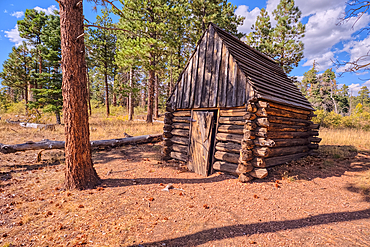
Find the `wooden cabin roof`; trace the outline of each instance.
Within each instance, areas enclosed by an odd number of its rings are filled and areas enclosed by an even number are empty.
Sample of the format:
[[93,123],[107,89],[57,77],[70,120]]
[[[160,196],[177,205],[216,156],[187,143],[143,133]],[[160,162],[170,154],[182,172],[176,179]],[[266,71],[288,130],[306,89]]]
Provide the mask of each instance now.
[[312,106],[290,79],[286,75],[281,67],[271,58],[252,48],[232,35],[228,33],[211,23],[207,31],[204,33],[181,75],[168,101],[174,109],[180,109],[224,107],[236,107],[244,105],[252,98],[258,98],[304,109],[313,110]]

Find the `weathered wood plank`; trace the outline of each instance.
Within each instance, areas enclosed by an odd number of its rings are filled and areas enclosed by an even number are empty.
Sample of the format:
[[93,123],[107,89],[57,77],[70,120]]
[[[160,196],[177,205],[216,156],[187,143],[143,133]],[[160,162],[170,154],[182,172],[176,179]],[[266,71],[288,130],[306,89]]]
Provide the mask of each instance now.
[[238,134],[242,135],[243,133],[244,126],[238,125],[219,125],[218,129],[218,133],[219,132],[225,133]]
[[190,97],[191,81],[192,63],[193,59],[191,59],[185,72],[184,71],[185,76],[184,87],[184,92],[182,104],[182,108],[188,108],[189,106]]
[[189,137],[189,130],[177,129],[173,129],[171,132],[172,135],[180,136],[185,137]]
[[286,125],[282,124],[270,123],[271,124],[267,127],[268,131],[277,132],[281,131],[292,132],[296,131],[297,132],[305,132],[309,130],[310,129],[306,126],[298,126]]
[[213,164],[213,169],[216,170],[230,173],[234,175],[237,175],[236,169],[238,168],[237,164],[235,164],[227,162],[218,161]]
[[171,158],[186,162],[188,161],[188,155],[178,152],[171,152],[170,156]]
[[225,152],[229,152],[238,154],[239,153],[241,149],[241,145],[237,143],[231,142],[225,142],[227,143],[222,142],[218,142],[216,145],[216,150]]
[[173,116],[178,117],[190,117],[191,115],[191,111],[189,110],[185,111],[176,111],[172,113]]
[[232,56],[230,54],[229,61],[229,66],[228,64],[229,69],[227,81],[227,87],[226,102],[226,106],[229,107],[234,107],[237,105],[233,103],[235,102],[234,96],[236,97],[235,93],[234,95],[235,85],[236,78],[235,77],[236,73],[235,72],[236,68],[236,64]]
[[243,135],[232,134],[222,133],[217,133],[216,135],[216,139],[220,141],[227,141],[225,142],[229,141],[238,143],[242,143],[241,142],[243,138]]
[[237,102],[238,94],[238,90],[241,90],[238,87],[238,80],[237,82],[238,76],[237,78],[238,72],[238,68],[237,64],[233,58],[234,61],[233,64],[234,67],[233,72],[234,73],[231,80],[233,88],[232,95],[232,97],[230,105],[235,106],[233,107],[238,106]]
[[301,109],[283,105],[273,102],[269,102],[270,107],[274,108],[279,109],[290,111],[297,113],[308,115],[311,114],[311,111]]
[[268,116],[268,121],[271,123],[275,123],[291,125],[297,125],[306,126],[312,123],[310,122],[312,121],[306,120],[298,119],[282,117],[274,116]]
[[185,123],[190,123],[191,119],[190,117],[173,117],[172,120],[172,122]]
[[189,130],[190,128],[190,124],[188,123],[173,123],[171,126],[176,129],[184,129]]
[[176,136],[175,136],[170,139],[172,143],[174,143],[184,145],[189,145],[189,138],[182,137]]
[[211,86],[209,102],[209,107],[216,107],[217,105],[217,99],[219,88],[220,68],[221,64],[222,44],[222,42],[216,32],[215,34],[214,45],[213,67],[213,74],[211,80]]
[[221,124],[227,124],[240,125],[244,125],[246,120],[243,119],[243,117],[220,117],[219,122]]
[[219,81],[219,85],[220,85],[218,93],[218,107],[225,107],[226,105],[227,82],[228,74],[229,54],[229,52],[225,45],[223,43],[222,48],[222,54],[221,69]]
[[205,176],[207,176],[210,168],[210,152],[213,150],[210,150],[211,140],[213,128],[213,118],[214,114],[213,112],[199,111],[193,111],[192,117],[195,120],[191,122],[190,147],[189,153],[191,158],[188,163],[188,169],[193,171],[198,174]]
[[188,149],[188,146],[175,144],[173,145],[172,146],[172,150],[178,152],[182,153],[187,155],[189,147]]
[[196,52],[195,51],[193,58],[192,57],[192,62],[191,81],[190,92],[189,108],[193,108],[196,94],[197,84],[197,71],[199,56],[199,46]]
[[308,137],[313,134],[311,133],[313,132],[268,132],[267,134],[267,138],[274,139],[282,139],[297,138],[301,138]]
[[172,101],[171,99],[172,103],[172,107],[175,111],[177,108],[177,101],[178,87],[178,83],[176,83],[174,87],[174,91],[172,96],[171,97]]
[[201,104],[202,98],[202,94],[204,82],[204,78],[206,54],[206,50],[208,38],[208,34],[209,33],[205,34],[200,44],[199,45],[199,50],[200,48],[199,55],[197,79],[195,95],[194,108],[199,108]]
[[237,109],[233,110],[220,110],[220,116],[223,117],[242,117],[246,114],[246,110],[244,109]]
[[203,83],[202,96],[200,106],[203,107],[209,107],[208,103],[209,103],[210,96],[211,80],[212,76],[213,60],[213,56],[214,36],[214,30],[215,29],[211,28],[208,31],[208,39],[205,59],[206,57],[205,64],[204,80]]
[[178,87],[177,98],[176,108],[181,108],[182,104],[183,88],[184,78],[184,74],[182,74],[181,79],[178,83]]
[[232,163],[238,164],[239,160],[239,155],[237,154],[224,152],[220,151],[216,151],[215,153],[215,157],[218,161],[219,160]]
[[242,71],[238,68],[237,69],[237,81],[236,79],[237,89],[236,104],[237,106],[245,104],[246,90],[246,80],[245,76],[244,76]]
[[272,116],[287,117],[297,119],[309,120],[309,116],[304,114],[296,113],[285,110],[278,109],[274,108],[265,108],[266,111],[268,115]]

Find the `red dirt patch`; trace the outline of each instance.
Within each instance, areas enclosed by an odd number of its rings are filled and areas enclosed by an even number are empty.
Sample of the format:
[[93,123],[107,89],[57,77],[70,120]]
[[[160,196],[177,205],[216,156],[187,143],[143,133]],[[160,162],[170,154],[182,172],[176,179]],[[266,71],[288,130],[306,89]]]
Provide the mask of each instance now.
[[[314,246],[366,246],[370,245],[370,202],[367,189],[358,185],[358,180],[369,172],[370,164],[370,157],[368,153],[353,153],[349,156],[338,158],[323,156],[317,158],[309,157],[303,160],[271,169],[267,178],[244,184],[231,175],[217,173],[206,178],[187,171],[186,168],[176,163],[163,163],[160,159],[160,144],[151,144],[97,151],[93,153],[94,164],[103,182],[98,189],[81,191],[63,191],[63,157],[61,151],[44,151],[44,160],[40,163],[34,163],[38,152],[0,155],[0,245],[11,244],[15,246]],[[167,185],[168,191],[164,190]]]

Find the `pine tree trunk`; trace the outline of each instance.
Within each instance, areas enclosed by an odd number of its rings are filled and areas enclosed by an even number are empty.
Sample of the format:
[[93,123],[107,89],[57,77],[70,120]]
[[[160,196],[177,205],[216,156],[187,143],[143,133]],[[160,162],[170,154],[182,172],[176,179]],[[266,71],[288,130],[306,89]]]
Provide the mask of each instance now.
[[90,86],[90,80],[88,72],[88,69],[86,69],[87,83],[87,95],[88,93],[87,98],[88,104],[89,116],[93,115],[92,114],[91,103]]
[[[147,113],[147,117],[146,122],[148,123],[152,123],[153,121],[153,112],[154,94],[154,87],[155,75],[155,71],[153,70],[149,70],[148,90],[148,102]],[[154,63],[155,62],[151,61],[150,62],[151,67],[154,67]]]
[[84,38],[79,38],[84,33],[83,16],[83,9],[81,0],[59,0],[60,13],[61,35],[62,67],[63,75],[63,111],[66,137],[65,148],[65,161],[66,165],[65,176],[65,187],[68,189],[81,189],[92,188],[99,184],[100,180],[93,166],[91,155],[91,148],[89,138],[89,128],[87,102],[87,89]]
[[110,114],[109,105],[109,96],[108,79],[107,70],[107,66],[106,64],[105,75],[104,73],[105,87],[105,99],[106,111],[106,115],[108,118]]
[[130,68],[129,83],[129,107],[128,116],[128,120],[131,121],[133,120],[134,109],[133,102],[133,92],[132,94],[133,89],[132,74],[132,68]]
[[169,97],[172,92],[173,79],[172,72],[172,56],[171,58],[170,73],[170,78],[169,87],[169,91],[167,96]]
[[141,93],[141,106],[144,110],[145,109],[146,99],[146,86],[145,84],[142,88]]
[[114,107],[117,106],[117,97],[115,92],[113,90],[112,100],[112,104]]
[[28,85],[26,85],[24,89],[24,93],[23,91],[24,95],[25,103],[25,107],[26,115],[29,116],[28,107]]
[[60,125],[61,124],[60,113],[61,112],[57,111],[55,113],[56,119],[56,123]]
[[159,85],[158,87],[159,81],[158,81],[159,79],[157,74],[155,77],[155,92],[154,107],[154,118],[157,119],[158,117],[158,91],[159,91],[158,89]]
[[[39,68],[40,78],[42,78],[41,74],[42,72],[42,60],[41,51],[39,51]],[[38,85],[39,87],[40,90],[42,87],[42,85]],[[37,85],[36,88],[38,88]]]

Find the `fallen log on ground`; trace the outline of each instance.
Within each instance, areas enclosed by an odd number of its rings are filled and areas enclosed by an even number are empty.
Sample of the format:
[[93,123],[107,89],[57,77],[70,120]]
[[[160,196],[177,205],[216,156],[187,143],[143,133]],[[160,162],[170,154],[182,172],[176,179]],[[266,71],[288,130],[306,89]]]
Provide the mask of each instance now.
[[43,124],[31,123],[16,121],[6,120],[7,123],[12,124],[16,124],[22,126],[20,127],[28,128],[32,128],[44,130],[55,130],[55,124]]
[[[115,139],[90,141],[92,148],[105,147],[115,147],[124,145],[135,144],[154,143],[162,141],[162,134],[156,134],[154,135],[147,135],[131,137]],[[0,152],[5,154],[6,153],[13,153],[21,151],[33,150],[46,149],[44,150],[55,149],[63,149],[65,145],[65,141],[53,141],[46,139],[40,142],[33,142],[31,141],[21,144],[8,145],[0,143]]]

